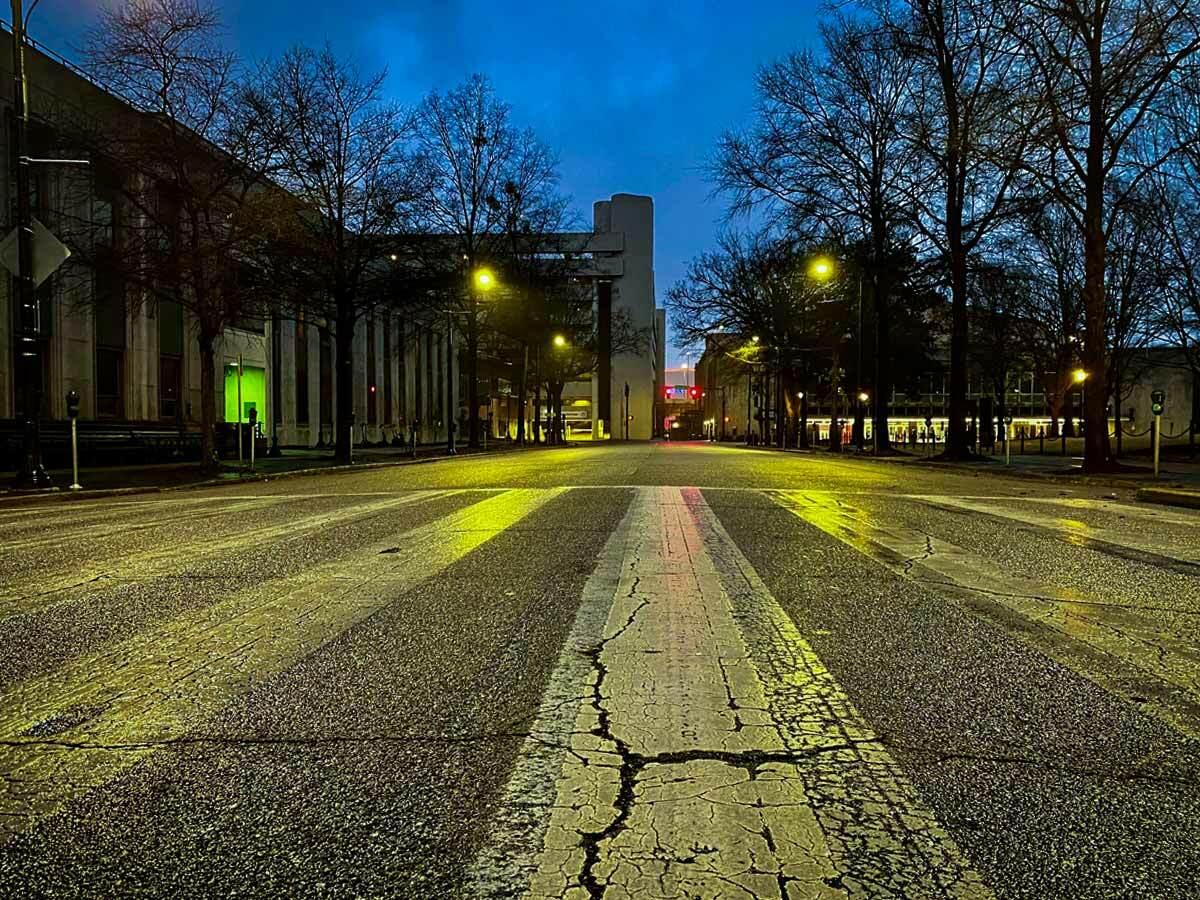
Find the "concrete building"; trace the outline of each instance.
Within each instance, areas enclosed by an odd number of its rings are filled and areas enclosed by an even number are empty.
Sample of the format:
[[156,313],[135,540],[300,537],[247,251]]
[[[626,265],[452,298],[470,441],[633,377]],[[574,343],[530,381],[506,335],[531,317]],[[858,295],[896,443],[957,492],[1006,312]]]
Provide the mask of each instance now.
[[[52,433],[65,427],[67,391],[80,392],[80,422],[90,427],[135,425],[148,432],[196,431],[200,416],[200,358],[188,312],[179,305],[127,297],[107,305],[96,301],[99,289],[94,274],[69,265],[40,288],[43,399],[41,414]],[[663,318],[655,303],[653,201],[648,197],[620,193],[595,204],[593,231],[553,236],[562,252],[579,261],[574,276],[590,283],[597,324],[619,309],[647,335],[644,348],[635,353],[601,354],[598,372],[569,388],[566,398],[581,424],[574,437],[625,436],[619,425],[626,422],[630,439],[646,439],[654,435],[654,409],[664,353]],[[215,376],[217,415],[222,422],[245,421],[254,408],[263,433],[285,447],[326,446],[333,442],[337,368],[334,343],[324,321],[301,318],[248,319],[229,329],[218,344]],[[403,316],[384,309],[359,321],[355,336],[355,441],[377,443],[406,438],[414,428],[421,442],[444,442],[452,420],[463,438],[465,415],[461,335],[438,317]],[[65,110],[101,116],[123,104],[64,60],[39,47],[26,52],[32,126],[53,134],[55,120]],[[12,468],[23,392],[16,366],[13,278],[0,274],[0,468]],[[503,377],[491,377],[482,387],[482,414],[495,437],[515,433],[515,392]],[[71,172],[47,167],[37,172],[35,216],[53,231]],[[6,111],[0,166],[11,173],[11,100],[5,93],[0,104]],[[90,192],[91,214],[100,215],[113,202],[97,179]],[[0,179],[0,196],[6,209],[14,209],[12,179]],[[11,59],[0,52],[0,71],[9,76]],[[530,404],[527,421],[539,414]]]

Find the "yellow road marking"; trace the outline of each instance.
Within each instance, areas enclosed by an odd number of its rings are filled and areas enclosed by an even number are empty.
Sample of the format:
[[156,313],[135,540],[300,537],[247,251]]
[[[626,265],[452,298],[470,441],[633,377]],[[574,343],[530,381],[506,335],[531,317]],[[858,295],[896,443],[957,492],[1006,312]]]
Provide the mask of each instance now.
[[32,573],[25,579],[8,585],[0,595],[0,617],[26,613],[62,600],[61,593],[74,588],[88,588],[98,580],[120,580],[126,577],[146,580],[176,571],[180,564],[225,551],[292,537],[369,517],[394,508],[462,493],[466,490],[412,491],[399,497],[392,496],[372,503],[348,505],[333,511],[294,518],[284,522],[241,531],[222,530],[208,539],[193,540],[183,545],[172,544],[125,555],[114,561],[96,565],[71,574],[48,578]]
[[[162,743],[177,740],[256,684],[280,672],[507,529],[564,492],[560,489],[513,491],[495,495],[395,538],[385,552],[378,546],[296,576],[261,585],[137,635],[121,643],[77,659],[59,671],[19,684],[0,697],[0,837],[28,828],[83,791],[103,783],[153,752]],[[74,717],[87,719],[60,729],[53,725]]]
[[[801,519],[849,545],[902,576],[918,582],[976,596],[975,609],[999,606],[1018,615],[1024,627],[998,621],[1011,633],[1112,693],[1132,699],[1136,696],[1140,709],[1155,715],[1189,736],[1200,738],[1200,650],[1189,627],[1175,634],[1137,605],[1122,605],[1006,570],[983,557],[946,540],[906,528],[876,525],[868,513],[816,492],[780,491],[768,495]],[[1198,612],[1164,598],[1164,607],[1155,612],[1192,617],[1186,620],[1194,626]]]

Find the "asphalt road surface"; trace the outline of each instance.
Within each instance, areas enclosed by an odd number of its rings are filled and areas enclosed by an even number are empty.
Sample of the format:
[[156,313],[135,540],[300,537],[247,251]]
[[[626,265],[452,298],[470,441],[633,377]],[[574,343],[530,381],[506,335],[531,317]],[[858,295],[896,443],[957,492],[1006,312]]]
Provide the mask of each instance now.
[[0,506],[0,896],[740,898],[931,897],[1200,897],[1200,514],[1134,504],[1126,492],[915,467],[695,444],[641,445],[544,450],[165,494]]

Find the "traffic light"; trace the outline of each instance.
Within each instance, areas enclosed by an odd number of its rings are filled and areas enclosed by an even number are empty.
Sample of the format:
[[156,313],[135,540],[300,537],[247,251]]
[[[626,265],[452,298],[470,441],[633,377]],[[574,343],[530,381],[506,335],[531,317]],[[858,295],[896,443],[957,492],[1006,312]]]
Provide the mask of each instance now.
[[1151,408],[1153,415],[1158,416],[1163,413],[1165,397],[1165,392],[1161,390],[1154,390],[1151,395]]
[[700,390],[696,387],[689,388],[689,395],[693,400],[699,398],[700,394]]
[[666,387],[664,390],[664,399],[670,400],[672,391],[670,387]]
[[79,392],[72,390],[66,394],[67,414],[70,419],[75,419],[79,416],[80,397]]

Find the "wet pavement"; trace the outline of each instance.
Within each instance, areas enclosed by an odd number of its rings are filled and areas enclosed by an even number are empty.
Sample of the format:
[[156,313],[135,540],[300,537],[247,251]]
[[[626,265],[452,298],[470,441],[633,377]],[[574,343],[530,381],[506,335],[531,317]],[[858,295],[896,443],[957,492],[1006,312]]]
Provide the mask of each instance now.
[[1193,897],[1200,861],[1200,512],[1137,504],[1128,490],[696,444],[557,449],[139,497],[0,506],[0,893],[6,896],[685,897]]

